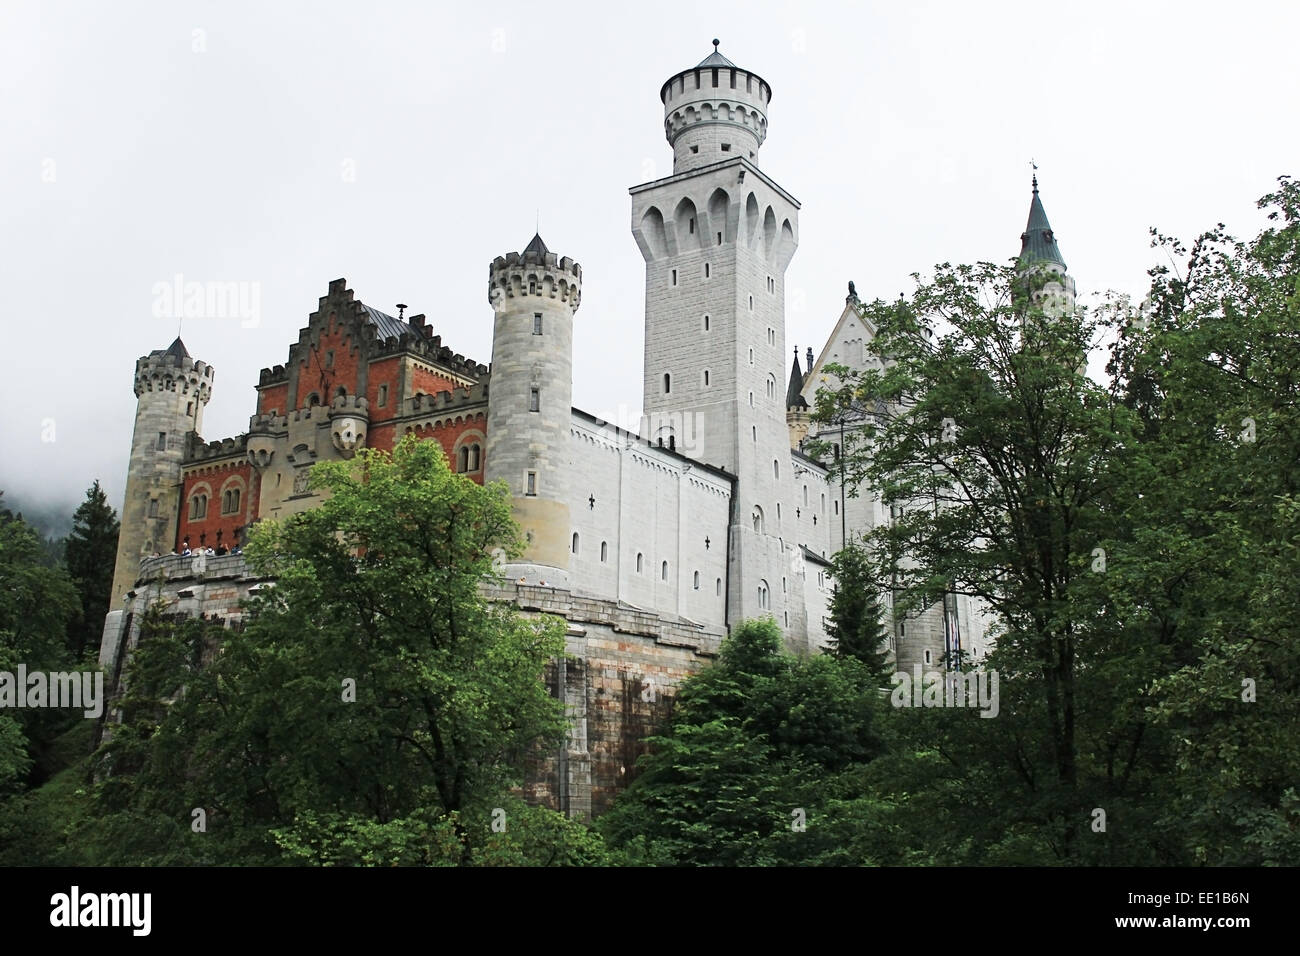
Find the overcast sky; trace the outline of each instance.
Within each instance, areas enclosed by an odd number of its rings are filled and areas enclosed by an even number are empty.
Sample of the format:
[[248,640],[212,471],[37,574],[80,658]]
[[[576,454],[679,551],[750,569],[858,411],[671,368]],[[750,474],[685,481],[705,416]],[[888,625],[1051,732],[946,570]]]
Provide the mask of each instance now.
[[630,231],[629,187],[671,172],[658,92],[665,79],[710,54],[714,36],[729,59],[769,80],[774,92],[759,165],[802,203],[799,247],[787,276],[787,346],[822,348],[853,278],[862,298],[893,298],[913,286],[908,276],[941,261],[1005,260],[1017,253],[1029,206],[1030,159],[1037,160],[1043,201],[1080,294],[1111,288],[1139,294],[1152,259],[1147,227],[1189,237],[1219,221],[1252,236],[1262,221],[1253,204],[1281,173],[1297,173],[1300,3],[1018,3],[613,3],[186,2],[44,3],[0,3],[0,263],[4,316],[0,363],[0,487],[27,500],[74,505],[96,477],[120,509],[135,406],[131,380],[136,357],[172,342],[177,320],[154,316],[157,283],[239,281],[260,294],[256,325],[237,316],[186,320],[183,341],[217,371],[203,431],[209,441],[246,431],[259,369],[282,362],[330,280],[344,276],[361,300],[392,313],[404,301],[457,351],[487,364],[493,316],[486,299],[487,263],[528,243],[538,217],[549,248],[584,265],[584,294],[575,329],[574,404],[611,418],[640,408],[645,269]]

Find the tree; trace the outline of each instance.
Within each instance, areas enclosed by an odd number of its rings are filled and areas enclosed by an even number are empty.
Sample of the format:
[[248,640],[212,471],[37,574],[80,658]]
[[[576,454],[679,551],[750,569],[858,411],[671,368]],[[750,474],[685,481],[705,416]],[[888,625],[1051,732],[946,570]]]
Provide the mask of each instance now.
[[866,551],[859,545],[851,542],[832,558],[831,569],[834,589],[830,605],[830,622],[828,629],[830,652],[838,656],[855,658],[864,664],[878,686],[886,686],[891,671],[887,646],[888,635],[882,620],[882,611],[871,573],[871,567]]
[[86,656],[88,650],[97,654],[105,617],[108,612],[120,526],[115,511],[107,502],[106,497],[97,479],[86,492],[86,498],[73,514],[73,527],[66,541],[66,560],[68,571],[81,596],[81,616],[69,630],[69,645],[74,659],[79,660]]
[[1300,573],[1300,479],[1295,468],[1300,454],[1300,191],[1295,181],[1282,176],[1277,189],[1258,201],[1271,223],[1253,241],[1234,239],[1220,223],[1188,245],[1153,231],[1153,245],[1165,254],[1165,263],[1153,270],[1147,308],[1130,316],[1112,356],[1113,395],[1142,420],[1146,470],[1133,474],[1126,496],[1131,546],[1116,548],[1115,575],[1108,574],[1115,620],[1155,633],[1163,656],[1135,725],[1168,737],[1169,757],[1180,777],[1196,784],[1175,789],[1163,805],[1156,829],[1186,847],[1192,862],[1235,865],[1290,864],[1300,849],[1300,715],[1293,703],[1300,692],[1300,603],[1294,583]]
[[[959,722],[960,732],[979,731],[955,760],[973,765],[995,754],[1008,761],[1022,794],[1023,823],[1035,825],[1038,838],[1055,858],[1075,859],[1095,797],[1079,773],[1114,739],[1138,745],[1112,724],[1105,704],[1115,696],[1097,676],[1105,659],[1116,652],[1094,583],[1098,549],[1135,448],[1134,417],[1083,374],[1080,362],[1107,326],[1084,313],[1036,305],[1034,291],[1048,277],[990,264],[943,266],[906,301],[867,305],[864,317],[879,330],[870,347],[882,365],[865,371],[831,368],[840,385],[819,392],[816,417],[825,422],[852,415],[862,424],[849,435],[837,470],[849,486],[865,485],[892,507],[896,518],[867,536],[876,580],[893,580],[902,606],[924,606],[934,594],[952,591],[979,597],[997,616],[1002,632],[992,661],[1011,700],[1002,704],[1003,721]],[[1031,736],[996,740],[1013,729]]]
[[[340,857],[316,856],[315,862],[376,862],[394,855],[410,862],[420,846],[453,844],[451,862],[467,861],[491,834],[492,813],[521,779],[522,759],[539,746],[552,747],[565,726],[561,704],[549,696],[541,678],[546,663],[564,652],[564,623],[486,602],[479,587],[492,573],[491,552],[519,553],[518,534],[504,486],[481,486],[451,473],[438,445],[407,438],[390,454],[368,449],[351,462],[317,464],[311,486],[330,495],[317,509],[257,527],[245,552],[259,573],[276,581],[249,602],[245,628],[225,631],[217,655],[199,624],[162,624],[157,654],[136,653],[126,679],[136,726],[119,731],[102,755],[107,768],[127,773],[99,788],[104,813],[135,816],[155,835],[178,829],[193,858],[249,863],[309,859],[325,833],[347,840]],[[205,810],[206,834],[189,833],[193,808]]]
[[881,701],[861,662],[821,655],[801,659],[782,652],[780,630],[771,619],[744,622],[724,641],[718,659],[680,686],[669,728],[650,741],[654,750],[642,760],[642,772],[597,825],[608,841],[634,862],[680,865],[757,865],[815,861],[827,849],[824,832],[809,823],[827,802],[841,796],[853,770],[872,759],[881,749],[873,725]]
[[[22,664],[29,672],[59,670],[68,662],[64,641],[68,624],[77,614],[77,595],[64,569],[44,567],[41,558],[41,540],[35,530],[5,509],[0,512],[0,671],[14,675]],[[38,783],[49,773],[41,760],[52,741],[82,715],[50,708],[32,709],[0,710],[0,793]]]

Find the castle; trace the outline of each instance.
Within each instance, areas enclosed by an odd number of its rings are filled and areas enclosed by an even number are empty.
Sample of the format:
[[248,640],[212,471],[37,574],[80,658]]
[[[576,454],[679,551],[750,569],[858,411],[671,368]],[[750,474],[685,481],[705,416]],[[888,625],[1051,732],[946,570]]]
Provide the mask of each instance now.
[[[494,599],[566,618],[569,660],[558,661],[547,678],[572,717],[567,741],[527,785],[531,797],[580,818],[602,810],[632,777],[642,738],[662,720],[675,685],[714,655],[733,623],[770,615],[797,653],[823,648],[832,586],[828,560],[846,540],[892,518],[879,499],[847,492],[803,447],[818,432],[808,413],[828,362],[862,368],[873,333],[852,289],[820,355],[795,353],[788,374],[784,313],[785,272],[799,243],[799,202],[758,166],[773,91],[765,79],[721,55],[715,52],[663,83],[664,129],[675,158],[671,175],[631,188],[631,230],[646,265],[643,421],[632,429],[572,407],[572,337],[581,333],[581,265],[548,249],[541,236],[490,263],[486,293],[495,321],[491,364],[485,367],[446,346],[424,315],[394,316],[359,301],[341,278],[331,283],[282,364],[262,370],[247,434],[205,443],[199,436],[215,373],[177,341],[136,361],[134,385],[138,403],[110,610],[99,657],[115,689],[147,606],[162,599],[173,612],[239,622],[240,600],[261,585],[238,551],[252,522],[310,509],[322,500],[306,483],[313,462],[351,458],[362,447],[389,449],[406,433],[440,443],[454,470],[477,482],[504,480],[527,547],[488,591]],[[951,594],[924,610],[895,619],[886,594],[892,654],[900,668],[942,666],[956,649],[977,658],[986,644],[984,616],[968,598]],[[1036,180],[1021,258],[1054,270],[1059,294],[1074,292],[1039,199]]]

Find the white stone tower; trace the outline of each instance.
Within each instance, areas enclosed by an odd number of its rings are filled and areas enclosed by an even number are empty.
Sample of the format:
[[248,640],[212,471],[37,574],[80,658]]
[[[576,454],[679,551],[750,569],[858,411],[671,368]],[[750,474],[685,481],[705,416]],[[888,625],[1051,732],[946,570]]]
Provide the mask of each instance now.
[[643,409],[648,419],[645,437],[739,476],[730,537],[730,621],[772,615],[797,646],[806,629],[785,599],[803,583],[795,580],[795,537],[790,478],[790,447],[785,405],[784,274],[797,245],[799,203],[757,167],[757,153],[766,135],[771,88],[765,80],[722,56],[716,50],[696,67],[674,74],[661,88],[667,138],[675,153],[671,176],[632,188],[632,230],[646,263],[646,319]]
[[189,432],[201,433],[203,410],[210,398],[215,371],[205,362],[193,360],[179,337],[165,350],[156,350],[137,360],[133,388],[138,399],[115,567],[110,610],[120,608],[125,594],[135,582],[141,558],[157,552],[169,553],[175,545],[181,504],[182,465]]
[[486,481],[504,480],[510,488],[515,518],[520,522],[526,541],[526,552],[503,570],[507,578],[560,587],[569,587],[569,483],[572,388],[573,319],[581,298],[581,266],[568,258],[558,258],[536,234],[522,253],[496,258],[490,266],[489,298],[495,313],[491,372],[488,385],[488,421],[484,465]]

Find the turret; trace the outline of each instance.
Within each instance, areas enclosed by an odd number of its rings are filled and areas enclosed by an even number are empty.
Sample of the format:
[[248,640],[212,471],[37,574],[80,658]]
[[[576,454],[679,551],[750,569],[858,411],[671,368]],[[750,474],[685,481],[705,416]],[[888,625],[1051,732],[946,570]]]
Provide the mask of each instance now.
[[141,558],[175,548],[180,506],[183,461],[189,432],[201,432],[203,411],[211,396],[214,371],[207,363],[192,359],[179,336],[166,350],[156,350],[137,360],[133,387],[138,400],[126,486],[110,608],[117,608],[136,580]]
[[[810,408],[802,393],[805,382],[805,375],[800,366],[799,350],[797,344],[794,348],[794,357],[786,393],[786,418],[791,447],[796,449],[808,434],[810,423]],[[812,369],[812,351],[810,347],[808,359],[808,370]]]
[[674,174],[740,156],[756,163],[758,151],[767,133],[767,106],[771,99],[771,87],[757,74],[737,66],[718,51],[719,40],[714,39],[714,52],[693,68],[678,73],[663,84],[660,95],[665,114],[665,134],[674,151]]
[[569,495],[573,319],[580,302],[582,272],[578,263],[551,253],[537,234],[523,251],[496,258],[490,266],[488,298],[494,310],[493,354],[488,390],[488,421],[484,465],[486,481],[503,480],[509,486],[515,516],[525,536],[526,550],[522,557],[504,568],[507,578],[562,587],[568,587],[570,526]]
[[1074,279],[1069,276],[1054,232],[1049,223],[1039,195],[1036,173],[1032,180],[1032,195],[1030,211],[1025,231],[1021,236],[1022,246],[1017,265],[1025,277],[1031,277],[1031,297],[1034,304],[1039,305],[1046,311],[1059,314],[1075,309],[1076,291]]

